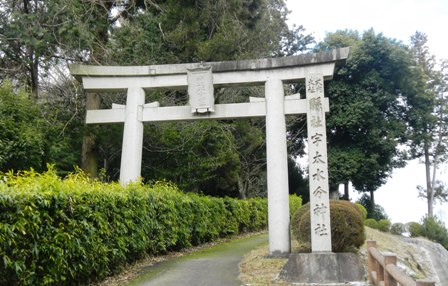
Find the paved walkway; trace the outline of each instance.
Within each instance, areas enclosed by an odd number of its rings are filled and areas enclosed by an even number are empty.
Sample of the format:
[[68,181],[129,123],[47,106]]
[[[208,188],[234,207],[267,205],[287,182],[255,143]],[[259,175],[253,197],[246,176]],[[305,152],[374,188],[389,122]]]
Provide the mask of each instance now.
[[242,285],[241,281],[238,279],[239,271],[238,265],[246,253],[268,240],[268,234],[264,234],[243,238],[225,243],[197,253],[187,255],[177,259],[168,260],[145,269],[140,276],[133,280],[127,285],[138,286],[154,286],[158,285],[169,286],[185,285],[204,286],[214,285],[215,286],[238,286]]

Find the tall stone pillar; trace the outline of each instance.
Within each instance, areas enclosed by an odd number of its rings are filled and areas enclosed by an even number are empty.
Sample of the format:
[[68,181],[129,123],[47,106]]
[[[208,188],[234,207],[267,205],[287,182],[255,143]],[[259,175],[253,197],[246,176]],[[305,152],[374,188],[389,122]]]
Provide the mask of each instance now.
[[143,89],[138,87],[130,87],[127,91],[127,97],[125,110],[125,117],[123,139],[120,173],[120,182],[123,186],[130,182],[138,179],[141,175],[142,150],[143,144],[143,134],[142,111],[143,105],[145,101],[145,93]]
[[284,110],[284,97],[283,84],[281,80],[268,80],[265,84],[266,112],[266,137],[267,159],[268,209],[269,245],[270,254],[273,255],[285,254],[290,252],[290,226],[289,203],[288,172],[287,159],[286,128]]
[[311,242],[312,252],[331,252],[331,233],[330,216],[328,175],[327,150],[325,114],[323,107],[324,91],[324,82],[322,74],[309,74],[306,78],[307,117],[308,148],[309,166],[310,209],[311,229]]

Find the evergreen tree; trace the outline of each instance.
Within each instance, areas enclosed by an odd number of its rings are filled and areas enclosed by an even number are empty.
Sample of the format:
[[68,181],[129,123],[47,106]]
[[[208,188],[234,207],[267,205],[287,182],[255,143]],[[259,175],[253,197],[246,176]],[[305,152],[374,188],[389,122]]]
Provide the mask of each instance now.
[[[93,93],[82,95],[79,85],[64,78],[64,68],[67,62],[76,62],[106,65],[142,65],[227,60],[285,56],[304,51],[313,40],[310,35],[305,34],[302,26],[289,29],[286,23],[288,12],[284,0],[186,1],[161,0],[157,1],[114,1],[110,0],[92,1],[71,0],[25,1],[5,0],[0,5],[0,57],[1,81],[10,78],[16,86],[27,86],[34,96],[46,124],[42,160],[48,162],[56,162],[65,172],[80,162],[86,172],[96,177],[98,166],[103,168],[103,178],[118,179],[122,126],[96,126],[80,127],[85,109],[109,108],[111,102],[124,103],[122,94],[101,95]],[[245,197],[264,193],[265,187],[264,120],[229,120],[215,123],[203,122],[172,124],[145,127],[143,176],[149,180],[167,178],[177,182],[188,190],[206,189],[207,193]],[[259,95],[260,88],[227,88],[215,90],[216,103],[237,102],[247,101],[248,96]],[[147,94],[147,101],[159,101],[164,105],[184,105],[187,101],[186,92],[173,90],[165,92],[152,92]],[[172,159],[174,153],[186,157]],[[77,156],[74,150],[81,150],[83,156]]]
[[42,160],[42,155],[44,151],[44,139],[43,124],[39,109],[29,97],[29,94],[23,91],[16,94],[13,89],[10,83],[4,81],[0,87],[0,172],[6,172],[12,170],[17,171],[32,168],[36,170],[42,170],[44,163]]
[[328,146],[330,185],[332,192],[337,194],[338,184],[347,184],[351,181],[356,190],[370,193],[371,199],[374,205],[374,191],[386,182],[393,169],[404,165],[405,154],[399,150],[398,145],[405,142],[406,138],[405,104],[408,97],[414,95],[415,91],[407,83],[407,78],[411,72],[412,59],[405,46],[401,43],[370,30],[360,36],[357,32],[349,31],[340,31],[327,35],[326,39],[317,47],[324,49],[352,45],[352,53],[346,65],[336,71],[334,79],[327,84],[326,92],[330,100],[330,111],[327,121]]
[[411,46],[415,64],[415,69],[420,75],[420,81],[416,81],[419,85],[419,93],[409,99],[409,118],[412,123],[409,128],[410,138],[411,154],[412,158],[423,158],[425,166],[426,184],[426,188],[418,186],[420,196],[426,198],[428,209],[428,217],[433,218],[433,207],[435,200],[447,201],[448,195],[448,191],[440,180],[437,179],[437,170],[441,163],[446,161],[448,154],[448,131],[447,126],[448,122],[447,99],[446,95],[448,88],[447,63],[442,61],[440,66],[440,70],[436,70],[436,64],[435,57],[430,54],[427,44],[427,36],[417,31],[411,38]]
[[[123,21],[120,27],[115,28],[108,43],[107,62],[118,65],[140,65],[229,60],[290,55],[305,50],[312,41],[310,35],[305,35],[303,27],[295,27],[290,30],[286,24],[287,9],[284,2],[279,0],[263,1],[238,1],[162,1],[139,14],[130,21]],[[263,120],[228,120],[215,123],[204,122],[146,125],[145,133],[142,176],[148,179],[167,178],[180,184],[185,190],[200,191],[210,194],[230,195],[243,197],[265,194],[266,185],[264,130]],[[219,88],[215,90],[215,103],[244,102],[251,96],[260,96],[261,88]],[[186,91],[173,91],[147,93],[147,101],[158,101],[163,105],[185,105],[188,99]],[[222,142],[218,140],[209,137],[222,138]]]

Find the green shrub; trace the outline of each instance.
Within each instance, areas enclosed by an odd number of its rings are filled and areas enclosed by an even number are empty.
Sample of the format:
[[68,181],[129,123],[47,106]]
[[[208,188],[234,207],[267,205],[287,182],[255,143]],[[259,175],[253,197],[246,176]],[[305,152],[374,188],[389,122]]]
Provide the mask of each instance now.
[[[355,205],[347,201],[334,200],[330,200],[331,233],[332,239],[332,252],[339,252],[352,251],[353,249],[357,249],[365,242],[365,235],[361,212]],[[295,237],[296,237],[300,244],[309,245],[311,240],[310,211],[310,204],[305,204],[304,206],[297,210],[292,219],[292,230]]]
[[43,127],[43,117],[39,107],[34,100],[30,99],[31,95],[26,93],[24,90],[17,92],[12,84],[2,76],[0,87],[0,124],[1,128],[0,137],[0,171],[4,171],[13,169],[18,170],[31,168],[40,169],[42,166],[43,155],[46,150],[46,145],[45,130]]
[[300,207],[301,209],[302,203],[302,198],[298,196],[295,194],[289,196],[289,207],[291,216],[293,216]]
[[379,226],[378,221],[374,220],[376,219],[369,218],[364,221],[364,225],[371,228],[375,229],[379,229]]
[[364,220],[364,225],[369,227],[375,229],[379,230],[383,232],[389,232],[391,224],[391,222],[390,221],[386,219],[382,219],[378,221],[372,218],[371,218]]
[[209,241],[226,235],[265,228],[267,223],[267,201],[263,199],[251,199],[242,201],[228,198],[221,199],[181,193],[176,186],[168,183],[157,183],[152,186],[143,186],[139,183],[130,184],[124,189],[118,183],[106,184],[84,178],[82,174],[71,175],[63,181],[51,170],[46,173],[24,172],[18,176],[7,174],[1,176],[0,185],[0,285],[70,285],[87,284],[118,271],[122,266],[141,257],[146,253],[154,255]]
[[444,225],[442,221],[441,221],[435,217],[425,217],[422,219],[421,228],[421,236],[423,236],[435,242],[439,243],[447,249],[448,249],[448,231]]
[[332,204],[337,204],[347,208],[349,208],[358,213],[358,215],[362,218],[363,218],[363,214],[362,210],[358,207],[357,208],[356,204],[350,202],[345,200],[334,200],[333,199]]
[[388,220],[386,219],[382,219],[378,221],[378,230],[382,231],[383,232],[389,232],[391,224],[392,223]]
[[406,233],[406,228],[404,224],[402,223],[395,223],[391,225],[390,229],[390,233],[397,235],[402,235],[405,231]]
[[359,203],[355,203],[355,206],[359,208],[361,210],[362,214],[363,221],[365,221],[367,218],[367,211],[365,207],[361,204]]
[[410,222],[407,224],[408,230],[409,232],[411,237],[416,237],[421,236],[422,231],[422,227],[419,223],[415,222]]
[[378,221],[382,219],[388,219],[388,217],[383,207],[373,202],[372,201],[369,195],[365,193],[361,197],[357,202],[358,203],[365,207],[365,208],[367,212],[367,218],[372,218]]

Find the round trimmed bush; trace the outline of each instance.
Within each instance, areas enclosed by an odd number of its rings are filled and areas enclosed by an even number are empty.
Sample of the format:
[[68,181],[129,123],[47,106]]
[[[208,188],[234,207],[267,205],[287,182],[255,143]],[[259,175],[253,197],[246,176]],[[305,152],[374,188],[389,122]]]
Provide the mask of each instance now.
[[[362,212],[351,202],[339,200],[330,200],[331,235],[332,237],[332,252],[343,252],[352,251],[359,248],[365,242],[365,234],[362,216]],[[292,220],[292,230],[294,235],[301,245],[310,245],[311,239],[310,212],[310,203],[306,204],[295,213]]]
[[361,210],[362,214],[363,221],[365,221],[367,218],[367,211],[365,207],[361,204],[359,203],[355,203],[355,206],[359,208]]
[[370,218],[364,221],[365,226],[375,229],[379,229],[379,226],[378,221],[374,220],[376,219]]
[[407,223],[408,230],[410,234],[411,237],[416,237],[421,236],[422,232],[422,225],[416,222],[411,222]]
[[389,232],[391,224],[392,223],[388,220],[386,219],[382,219],[378,221],[378,229],[383,232]]

